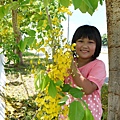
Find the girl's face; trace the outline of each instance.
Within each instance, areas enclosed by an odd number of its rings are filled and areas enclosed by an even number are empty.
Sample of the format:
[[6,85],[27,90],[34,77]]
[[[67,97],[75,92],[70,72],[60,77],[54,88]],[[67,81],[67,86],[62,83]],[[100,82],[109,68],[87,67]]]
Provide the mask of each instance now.
[[87,38],[80,38],[82,39],[78,39],[76,42],[76,52],[79,57],[79,58],[88,60],[92,60],[91,59],[95,52],[96,46],[96,42],[94,40],[90,40]]

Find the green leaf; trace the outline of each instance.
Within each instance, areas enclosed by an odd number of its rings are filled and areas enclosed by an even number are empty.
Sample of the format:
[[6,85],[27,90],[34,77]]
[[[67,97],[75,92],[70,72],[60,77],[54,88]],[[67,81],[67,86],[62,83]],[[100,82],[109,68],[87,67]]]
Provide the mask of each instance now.
[[10,8],[13,10],[16,10],[19,6],[19,2],[17,1],[15,1],[10,4]]
[[52,81],[54,80],[51,80],[48,88],[49,95],[54,98],[55,98],[56,94],[57,94],[57,90],[54,82]]
[[41,79],[41,86],[40,84],[41,90],[45,90],[44,89],[48,84],[50,81],[51,80],[47,74],[42,74],[42,78],[44,79]]
[[[93,9],[93,6],[92,6],[90,1],[92,0],[84,0],[85,4],[90,8]],[[93,1],[91,2],[94,3]],[[95,1],[97,0],[94,0]]]
[[4,12],[5,8],[4,10],[4,6],[0,6],[0,19],[4,17],[5,13]]
[[8,4],[6,4],[4,8],[5,8],[4,11],[4,13],[5,15],[9,13],[10,9],[10,5]]
[[71,88],[72,87],[68,84],[64,84],[62,88],[63,93],[64,92],[68,92]]
[[41,20],[38,22],[38,26],[42,26],[44,22],[45,21]]
[[48,75],[43,72],[40,72],[37,76],[34,81],[34,85],[37,91],[39,88],[42,92],[44,90],[50,81],[51,80],[48,76]]
[[98,6],[98,0],[95,0],[93,3],[93,0],[85,0],[83,1],[82,1],[79,7],[79,9],[82,13],[86,13],[87,11],[91,16],[93,14],[95,10]]
[[[84,114],[84,109],[81,102],[77,101],[73,101],[70,105],[69,112],[68,116],[70,120],[83,120]],[[88,118],[88,120],[89,120],[89,119]]]
[[74,7],[75,10],[80,7],[82,0],[72,0]]
[[91,112],[87,107],[85,110],[85,112],[83,120],[94,120],[94,118]]
[[68,97],[66,96],[62,98],[58,104],[60,105],[64,105],[68,99]]
[[29,36],[35,36],[36,32],[34,30],[30,30],[27,32]]
[[20,40],[19,44],[18,45],[19,48],[21,52],[24,52],[25,48],[26,48],[27,42],[26,40]]
[[86,13],[87,12],[89,8],[84,1],[82,1],[79,7],[79,9],[82,13]]
[[19,0],[20,5],[24,5],[29,3],[31,1],[29,0]]
[[40,80],[39,82],[40,76],[40,74],[38,74],[36,78],[34,80],[34,85],[36,90],[40,89],[40,85],[39,87],[40,83],[39,85]]
[[82,98],[83,94],[83,93],[80,89],[76,88],[71,88],[69,91],[69,92],[73,97],[78,98]]
[[35,39],[35,37],[27,37],[23,39],[26,41],[27,41],[27,45],[29,46],[32,45]]
[[36,50],[42,46],[43,45],[37,45],[39,46],[36,45],[37,41],[36,38],[34,41],[30,46],[34,48]]
[[94,12],[94,10],[89,8],[88,11],[88,12],[92,17],[92,15]]
[[[93,0],[89,0],[89,2],[91,5],[93,10],[95,10],[98,6],[98,0],[94,0],[94,3]],[[89,8],[91,8],[90,6]]]
[[44,5],[45,7],[49,4],[49,0],[43,0]]
[[60,0],[60,2],[63,6],[68,7],[70,4],[70,0]]
[[54,84],[57,86],[61,86],[62,85],[62,81],[60,80],[59,80]]
[[99,0],[101,5],[103,5],[103,1],[105,0]]
[[48,31],[50,29],[50,25],[47,25],[45,29]]

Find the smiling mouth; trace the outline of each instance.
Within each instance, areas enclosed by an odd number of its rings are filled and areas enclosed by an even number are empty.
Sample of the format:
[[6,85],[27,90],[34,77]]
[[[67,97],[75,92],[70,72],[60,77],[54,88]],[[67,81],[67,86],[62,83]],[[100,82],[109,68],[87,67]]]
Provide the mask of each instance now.
[[84,53],[90,52],[87,50],[79,50]]

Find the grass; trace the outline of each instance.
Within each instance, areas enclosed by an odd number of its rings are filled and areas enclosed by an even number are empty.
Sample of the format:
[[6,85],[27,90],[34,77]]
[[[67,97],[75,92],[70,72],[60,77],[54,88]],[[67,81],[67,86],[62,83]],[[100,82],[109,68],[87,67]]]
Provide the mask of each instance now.
[[[35,100],[37,94],[34,87],[34,80],[33,75],[32,75],[30,70],[31,70],[30,60],[32,59],[33,60],[33,64],[36,66],[37,64],[38,58],[39,60],[38,56],[35,55],[27,52],[23,54],[24,64],[25,65],[15,67],[14,65],[5,65],[5,69],[7,81],[6,86],[5,98],[6,106],[6,120],[32,120],[33,117],[34,119],[35,111],[38,109],[36,105],[34,100]],[[108,95],[108,87],[105,83],[104,86],[102,88],[102,98],[103,112],[103,116],[102,120],[107,120],[107,111],[108,101],[107,103]],[[44,66],[39,66],[42,67]]]

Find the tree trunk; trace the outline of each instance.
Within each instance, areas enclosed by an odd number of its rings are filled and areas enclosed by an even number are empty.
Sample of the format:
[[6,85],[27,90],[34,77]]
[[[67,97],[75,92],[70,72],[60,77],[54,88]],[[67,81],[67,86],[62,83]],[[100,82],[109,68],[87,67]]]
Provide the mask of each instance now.
[[[17,20],[17,8],[16,10],[12,10],[12,17],[13,29],[15,37],[16,43],[18,44],[21,39],[21,33],[18,27]],[[15,50],[16,54],[18,54],[20,60],[20,64],[23,64],[22,53],[17,46],[16,52]]]
[[109,63],[109,75],[108,92],[108,120],[120,120],[120,0],[106,0],[106,5],[107,21],[108,39],[108,45]]

